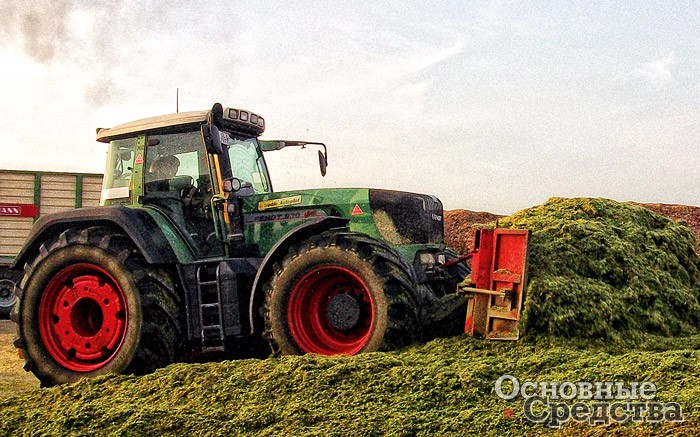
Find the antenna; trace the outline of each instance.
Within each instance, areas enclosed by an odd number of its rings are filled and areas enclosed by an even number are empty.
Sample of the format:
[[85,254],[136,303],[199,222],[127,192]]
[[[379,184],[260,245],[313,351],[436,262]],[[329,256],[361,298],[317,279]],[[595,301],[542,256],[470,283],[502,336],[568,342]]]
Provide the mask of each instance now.
[[176,113],[179,113],[179,88],[176,88]]

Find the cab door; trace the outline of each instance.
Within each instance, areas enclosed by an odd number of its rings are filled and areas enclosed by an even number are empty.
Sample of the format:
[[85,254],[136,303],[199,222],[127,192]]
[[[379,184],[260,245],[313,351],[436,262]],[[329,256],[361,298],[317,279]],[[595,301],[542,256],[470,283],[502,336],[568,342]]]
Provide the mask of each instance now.
[[163,212],[178,229],[200,259],[220,256],[224,254],[223,244],[216,231],[215,222],[219,213],[212,208],[212,199],[218,191],[217,175],[211,171],[210,159],[202,144],[199,132],[149,135],[146,141],[145,160],[143,168],[144,179],[142,205],[156,208]]

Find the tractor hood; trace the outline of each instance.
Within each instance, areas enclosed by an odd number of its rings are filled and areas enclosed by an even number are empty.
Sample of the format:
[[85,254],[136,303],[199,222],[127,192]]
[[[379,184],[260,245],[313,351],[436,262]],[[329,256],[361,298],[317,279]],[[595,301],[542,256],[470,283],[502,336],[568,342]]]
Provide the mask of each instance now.
[[285,233],[307,220],[316,219],[321,216],[332,216],[348,218],[351,231],[363,233],[383,240],[394,246],[417,245],[442,245],[444,241],[443,211],[441,202],[435,196],[388,190],[360,188],[335,188],[268,193],[244,197],[246,231],[252,240],[259,241],[263,252]]

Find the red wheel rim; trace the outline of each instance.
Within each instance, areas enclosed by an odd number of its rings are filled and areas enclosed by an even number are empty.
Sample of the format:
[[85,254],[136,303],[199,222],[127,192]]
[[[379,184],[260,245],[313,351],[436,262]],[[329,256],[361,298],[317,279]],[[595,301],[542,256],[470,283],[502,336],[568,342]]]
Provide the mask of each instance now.
[[65,368],[79,372],[87,372],[100,369],[112,360],[124,341],[127,323],[127,308],[124,294],[119,285],[108,272],[99,266],[83,263],[66,267],[53,277],[44,290],[39,309],[39,325],[41,337],[47,350],[57,363]]
[[[368,288],[358,275],[346,268],[335,266],[323,266],[306,273],[295,285],[288,300],[287,321],[291,335],[304,352],[326,355],[345,354],[351,355],[359,352],[366,343],[374,327],[375,320],[374,301]],[[342,301],[351,302],[352,310],[357,314],[345,329],[341,329],[330,319],[329,310],[333,302]]]

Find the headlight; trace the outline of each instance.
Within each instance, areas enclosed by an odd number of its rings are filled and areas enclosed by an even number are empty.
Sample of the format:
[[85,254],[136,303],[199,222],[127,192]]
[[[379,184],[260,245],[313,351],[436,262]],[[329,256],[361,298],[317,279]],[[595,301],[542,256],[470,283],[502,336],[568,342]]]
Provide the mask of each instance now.
[[420,253],[419,258],[421,264],[430,266],[434,265],[436,261],[432,253]]

